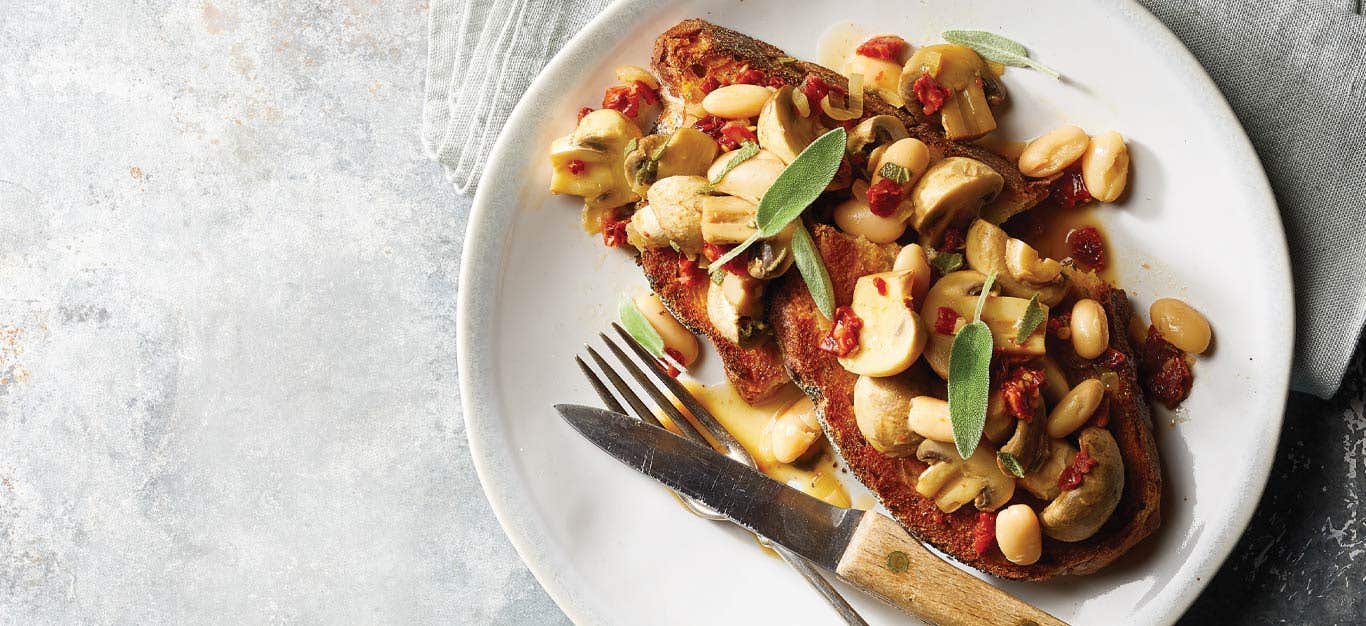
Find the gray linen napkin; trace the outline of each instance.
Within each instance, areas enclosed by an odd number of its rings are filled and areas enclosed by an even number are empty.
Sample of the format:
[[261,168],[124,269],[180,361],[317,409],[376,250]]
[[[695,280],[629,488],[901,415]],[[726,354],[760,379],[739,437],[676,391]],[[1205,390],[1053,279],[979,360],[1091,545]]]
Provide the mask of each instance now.
[[[1276,3],[1223,0],[1139,0],[1186,44],[1218,84],[1245,126],[1264,164],[1279,202],[1291,251],[1297,301],[1297,344],[1291,388],[1327,398],[1335,394],[1366,322],[1366,17],[1360,16],[1362,0],[1308,0]],[[471,193],[477,181],[483,161],[517,100],[546,61],[607,4],[607,0],[431,0],[428,67],[422,131],[424,147],[430,157],[440,162],[459,192]]]

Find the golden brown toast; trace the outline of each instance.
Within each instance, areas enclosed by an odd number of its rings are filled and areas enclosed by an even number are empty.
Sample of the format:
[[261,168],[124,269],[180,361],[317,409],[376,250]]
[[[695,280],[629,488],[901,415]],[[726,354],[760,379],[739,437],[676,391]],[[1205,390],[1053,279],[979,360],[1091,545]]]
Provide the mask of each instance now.
[[743,348],[723,337],[709,320],[706,302],[709,280],[705,272],[694,269],[688,277],[680,262],[680,254],[669,248],[648,248],[640,254],[639,261],[652,288],[666,307],[689,331],[707,336],[714,344],[730,382],[747,402],[755,404],[771,396],[790,380],[776,343],[770,339],[751,347]]
[[[877,495],[887,510],[917,538],[928,542],[959,561],[1005,579],[1039,580],[1063,574],[1087,574],[1107,565],[1159,527],[1162,479],[1147,407],[1136,378],[1136,359],[1127,337],[1131,312],[1126,294],[1097,279],[1076,281],[1085,294],[1103,303],[1109,316],[1111,347],[1128,357],[1115,371],[1118,379],[1096,414],[1108,413],[1108,428],[1118,444],[1125,464],[1125,487],[1119,506],[1104,527],[1089,539],[1069,544],[1044,537],[1043,557],[1032,566],[1013,565],[995,548],[978,558],[972,545],[977,512],[971,505],[943,515],[933,501],[920,496],[914,489],[915,479],[927,466],[914,457],[892,458],[879,453],[864,439],[856,424],[852,401],[857,376],[844,369],[834,355],[817,347],[830,330],[830,323],[817,309],[801,277],[790,273],[772,285],[769,321],[794,381],[814,399],[826,433],[854,475]],[[810,230],[831,275],[837,305],[849,305],[856,280],[863,275],[891,270],[894,251],[842,233],[827,225],[813,224]],[[1106,371],[1074,354],[1069,343],[1050,340],[1049,350],[1073,384]],[[1023,501],[1029,495],[1017,490],[1016,500]]]
[[[846,78],[831,70],[814,64],[791,60],[782,50],[763,42],[697,18],[675,24],[655,41],[651,63],[673,105],[670,110],[677,119],[661,121],[662,128],[683,122],[679,100],[697,103],[702,99],[701,82],[709,75],[727,85],[748,68],[797,86],[810,72],[833,84],[847,85]],[[641,267],[665,306],[690,330],[713,339],[728,378],[746,400],[754,404],[768,397],[789,380],[777,348],[769,341],[747,350],[721,337],[707,317],[705,304],[706,284],[683,284],[678,282],[678,254],[670,249],[650,249],[640,254]],[[906,124],[909,134],[924,141],[936,156],[966,156],[982,161],[1000,173],[1005,178],[1005,188],[992,205],[983,210],[997,223],[1016,213],[1031,208],[1048,195],[1048,182],[1026,180],[1011,162],[980,146],[950,142],[939,130],[899,108],[892,107],[870,91],[865,95],[865,118],[880,114],[894,115]]]
[[[799,85],[807,74],[813,74],[830,84],[847,87],[847,79],[837,72],[816,64],[795,60],[775,46],[700,19],[689,19],[676,24],[658,37],[653,48],[652,66],[669,95],[690,102],[699,102],[704,95],[701,85],[710,76],[722,85],[733,83],[745,70],[759,70],[768,78],[777,78],[790,85]],[[1048,196],[1049,181],[1026,179],[1012,162],[979,145],[949,141],[940,128],[900,108],[889,105],[871,90],[865,93],[863,119],[882,114],[895,116],[905,124],[910,136],[922,140],[929,148],[933,158],[960,156],[981,161],[1002,175],[1005,182],[1004,189],[992,203],[983,209],[983,217],[998,224],[1015,214],[1031,208]]]

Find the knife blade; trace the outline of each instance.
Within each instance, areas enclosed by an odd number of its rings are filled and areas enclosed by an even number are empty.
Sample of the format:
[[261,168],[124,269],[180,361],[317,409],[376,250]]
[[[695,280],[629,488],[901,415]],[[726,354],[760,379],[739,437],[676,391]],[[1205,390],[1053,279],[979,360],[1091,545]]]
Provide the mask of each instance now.
[[1064,622],[941,560],[909,536],[899,524],[880,514],[836,507],[775,480],[712,449],[625,415],[593,407],[562,404],[554,406],[571,427],[609,455],[672,489],[705,504],[744,527],[833,572],[850,583],[907,612],[935,624],[1060,625]]

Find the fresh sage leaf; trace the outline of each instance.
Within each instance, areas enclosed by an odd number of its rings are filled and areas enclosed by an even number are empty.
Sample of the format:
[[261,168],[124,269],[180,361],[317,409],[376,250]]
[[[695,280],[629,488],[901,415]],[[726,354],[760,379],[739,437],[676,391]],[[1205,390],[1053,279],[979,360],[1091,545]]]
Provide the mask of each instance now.
[[656,163],[661,160],[667,148],[678,131],[676,131],[670,135],[666,141],[661,144],[649,158],[652,161]]
[[1030,58],[1027,48],[1017,42],[991,32],[975,30],[950,30],[942,33],[943,38],[948,42],[969,47],[986,59],[1014,67],[1026,67],[1034,69],[1055,79],[1061,77],[1058,72]]
[[827,132],[807,146],[780,174],[762,198],[757,209],[758,233],[733,248],[714,263],[722,265],[737,257],[759,239],[771,237],[779,233],[819,197],[834,177],[843,158],[847,142],[847,134],[841,126]]
[[656,330],[639,310],[631,299],[623,296],[619,306],[619,318],[623,327],[631,337],[651,354],[657,358],[664,356],[664,343],[662,338]]
[[625,148],[625,154],[629,154],[633,152],[637,149],[639,140],[633,137],[628,143]]
[[791,247],[794,257],[794,262],[805,282],[812,297],[821,313],[828,319],[833,319],[834,307],[833,285],[822,258],[804,224],[798,223],[793,232]]
[[1000,463],[1010,475],[1020,478],[1024,477],[1025,472],[1019,462],[1011,453],[1001,451],[996,454]]
[[879,170],[880,175],[895,182],[899,185],[904,185],[910,180],[908,169],[891,161],[883,164]]
[[962,253],[938,253],[930,263],[943,275],[946,275],[962,268],[964,261]]
[[1017,323],[1017,334],[1015,340],[1016,345],[1023,345],[1045,319],[1046,315],[1043,308],[1039,302],[1039,296],[1037,292],[1031,297],[1024,313]]
[[742,163],[758,154],[760,150],[759,146],[755,142],[745,141],[738,149],[733,152],[734,156],[730,159],[719,173],[709,181],[710,185],[718,185],[723,178]]
[[993,345],[993,337],[990,329],[983,321],[977,320],[962,328],[955,336],[951,350],[948,381],[948,400],[955,447],[962,458],[967,459],[977,447],[984,429],[989,392],[989,374]]

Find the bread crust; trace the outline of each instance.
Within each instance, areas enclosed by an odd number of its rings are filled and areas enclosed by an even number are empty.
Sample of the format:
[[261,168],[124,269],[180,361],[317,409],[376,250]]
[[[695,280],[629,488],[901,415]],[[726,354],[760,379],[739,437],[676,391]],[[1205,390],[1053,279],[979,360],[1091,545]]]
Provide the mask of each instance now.
[[[773,284],[769,320],[792,378],[814,401],[828,437],[855,476],[875,494],[887,510],[916,537],[931,544],[955,559],[1004,579],[1041,580],[1064,574],[1088,574],[1106,566],[1159,527],[1162,478],[1147,405],[1137,384],[1134,353],[1126,334],[1131,313],[1126,294],[1096,279],[1080,287],[1105,306],[1111,326],[1111,347],[1126,355],[1126,361],[1116,370],[1117,380],[1098,412],[1108,412],[1108,429],[1115,438],[1125,463],[1125,488],[1116,511],[1096,535],[1082,542],[1064,543],[1045,537],[1042,559],[1030,566],[1013,565],[996,548],[978,557],[972,545],[977,512],[971,505],[944,515],[933,502],[914,490],[915,479],[927,466],[913,457],[891,458],[876,451],[860,434],[853,411],[853,387],[858,377],[843,368],[836,357],[817,348],[831,324],[820,314],[799,276],[785,276]],[[849,305],[856,280],[862,275],[891,270],[894,252],[821,224],[812,224],[812,235],[830,271],[838,305]],[[1075,355],[1068,342],[1054,342],[1048,348],[1073,384],[1107,370]],[[1019,489],[1014,501],[1040,504]]]

